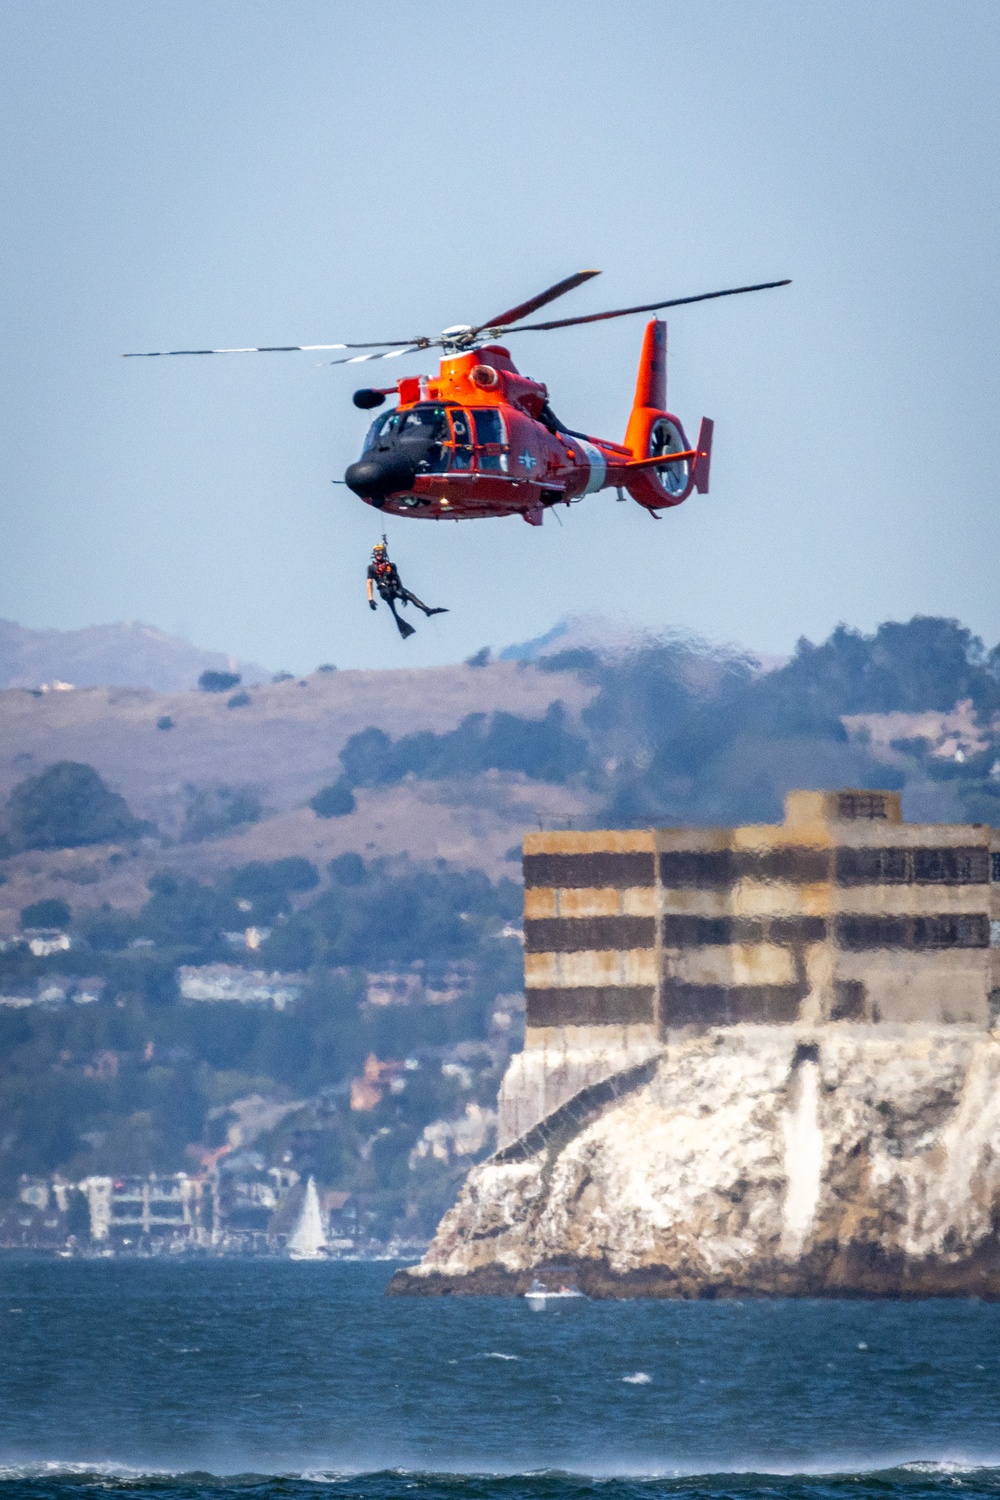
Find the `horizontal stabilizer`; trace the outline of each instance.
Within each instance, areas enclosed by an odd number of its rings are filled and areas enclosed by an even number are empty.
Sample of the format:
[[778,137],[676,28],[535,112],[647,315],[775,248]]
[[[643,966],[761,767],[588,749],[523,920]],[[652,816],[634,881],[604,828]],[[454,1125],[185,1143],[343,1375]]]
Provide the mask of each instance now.
[[700,456],[698,449],[687,449],[676,452],[666,451],[656,456],[635,460],[630,460],[622,466],[630,471],[667,466],[671,463],[695,459]]

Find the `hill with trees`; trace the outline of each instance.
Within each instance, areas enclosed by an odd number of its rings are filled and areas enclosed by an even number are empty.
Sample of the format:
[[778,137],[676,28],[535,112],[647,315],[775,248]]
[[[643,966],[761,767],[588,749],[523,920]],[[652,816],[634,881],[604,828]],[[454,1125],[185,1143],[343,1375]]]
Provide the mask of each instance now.
[[[440,1146],[462,1119],[487,1119],[509,1048],[516,1044],[521,983],[519,845],[525,827],[777,821],[789,787],[901,787],[907,817],[1000,824],[1000,655],[956,621],[920,617],[866,634],[841,626],[821,645],[802,640],[788,662],[766,673],[752,656],[676,638],[643,642],[612,655],[578,644],[519,663],[481,655],[462,668],[379,674],[326,673],[269,685],[233,712],[222,693],[59,696],[4,695],[9,748],[0,855],[0,995],[23,1003],[0,1006],[0,1200],[15,1193],[19,1174],[175,1171],[240,1138],[231,1160],[294,1164],[327,1187],[352,1193],[383,1232],[429,1230],[471,1159]],[[283,976],[287,1004],[191,999],[182,976],[222,965],[228,975]],[[64,928],[70,947],[21,940],[22,931]]]
[[120,686],[170,692],[192,687],[203,670],[238,671],[252,682],[269,680],[270,672],[252,662],[238,663],[221,652],[203,650],[185,640],[139,622],[122,622],[73,630],[31,629],[7,620],[0,620],[0,689],[19,687],[37,690],[47,683],[64,682],[78,686]]

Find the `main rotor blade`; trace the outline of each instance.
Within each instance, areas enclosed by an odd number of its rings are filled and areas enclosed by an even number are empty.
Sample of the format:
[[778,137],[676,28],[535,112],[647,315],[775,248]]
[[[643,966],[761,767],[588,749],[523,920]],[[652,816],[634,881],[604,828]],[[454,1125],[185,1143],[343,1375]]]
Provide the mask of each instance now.
[[574,274],[534,297],[495,317],[477,325],[473,332],[478,333],[485,329],[505,327],[521,318],[529,316],[540,308],[581,285],[601,272],[597,270],[585,270]]
[[605,312],[517,327],[507,328],[504,333],[518,333],[524,331],[544,331],[616,318],[623,316],[647,312],[735,295],[789,285],[792,280],[784,280],[736,288],[681,298]]
[[[320,352],[350,349],[382,349],[397,341],[381,341],[374,343],[336,343],[324,345],[298,346],[265,346],[241,348],[209,349],[194,349],[125,353],[120,357],[156,357],[283,352]],[[413,340],[414,347],[426,347],[430,341],[420,340]]]
[[[322,362],[330,365],[339,365],[399,357],[411,353],[421,351],[434,345],[429,341],[422,341],[418,343],[412,343],[404,347],[393,348],[383,353],[374,353],[358,355],[333,361]],[[357,346],[338,346],[342,347],[359,347]]]

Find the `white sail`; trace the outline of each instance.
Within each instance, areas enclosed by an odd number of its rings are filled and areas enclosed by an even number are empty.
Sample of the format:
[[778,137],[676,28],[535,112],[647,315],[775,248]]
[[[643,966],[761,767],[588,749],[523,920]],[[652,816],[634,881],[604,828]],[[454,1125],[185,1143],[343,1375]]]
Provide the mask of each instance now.
[[295,1259],[312,1259],[319,1258],[327,1248],[319,1200],[314,1178],[310,1176],[307,1185],[301,1214],[287,1245],[290,1256]]

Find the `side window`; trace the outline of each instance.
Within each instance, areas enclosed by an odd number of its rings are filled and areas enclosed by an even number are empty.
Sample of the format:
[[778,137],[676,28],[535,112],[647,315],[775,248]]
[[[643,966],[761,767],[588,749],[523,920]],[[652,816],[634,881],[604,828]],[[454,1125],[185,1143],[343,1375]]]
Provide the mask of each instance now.
[[455,447],[452,462],[452,470],[469,470],[472,466],[472,438],[470,421],[467,413],[457,408],[450,408],[450,415]]
[[473,413],[477,445],[504,444],[504,435],[502,421],[499,413],[494,407],[484,409],[476,409]]
[[494,408],[474,409],[473,416],[475,427],[476,443],[478,448],[477,463],[480,471],[491,472],[507,472],[507,455],[502,450],[505,438],[502,420],[499,412]]

